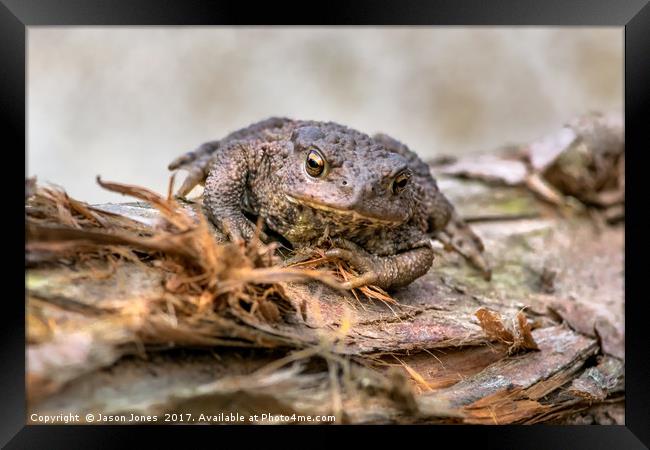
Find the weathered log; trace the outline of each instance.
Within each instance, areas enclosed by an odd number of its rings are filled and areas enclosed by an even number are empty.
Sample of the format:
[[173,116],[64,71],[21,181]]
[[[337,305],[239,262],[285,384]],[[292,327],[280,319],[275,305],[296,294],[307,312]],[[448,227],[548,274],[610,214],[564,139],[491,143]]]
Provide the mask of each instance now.
[[425,277],[384,297],[339,290],[334,273],[285,267],[273,246],[217,243],[196,202],[180,205],[139,188],[111,185],[148,202],[91,206],[70,198],[61,192],[32,185],[27,200],[27,382],[30,413],[53,416],[64,413],[117,415],[118,421],[131,423],[130,416],[157,416],[155,423],[164,423],[165,413],[184,413],[172,421],[223,423],[264,413],[284,416],[253,419],[255,423],[302,422],[301,416],[334,415],[319,422],[374,423],[622,423],[624,394],[623,223],[604,225],[583,209],[561,210],[530,192],[525,183],[494,183],[494,178],[468,179],[439,173],[440,186],[483,240],[494,272],[489,282],[457,256],[438,247],[434,266]]

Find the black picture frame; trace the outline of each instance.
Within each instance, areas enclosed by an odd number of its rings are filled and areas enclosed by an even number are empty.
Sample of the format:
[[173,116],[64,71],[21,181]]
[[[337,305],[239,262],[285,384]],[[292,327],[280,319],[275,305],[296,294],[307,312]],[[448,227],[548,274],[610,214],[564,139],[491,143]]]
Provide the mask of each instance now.
[[[247,2],[196,0],[177,1],[161,0],[0,0],[0,107],[3,149],[6,161],[21,148],[26,150],[26,29],[31,26],[118,25],[298,25],[435,25],[608,26],[625,27],[625,101],[627,194],[626,233],[633,243],[625,248],[626,348],[626,385],[625,426],[435,427],[411,427],[407,430],[388,427],[329,427],[326,434],[321,430],[319,441],[336,443],[342,439],[341,432],[363,432],[383,440],[388,432],[395,430],[403,443],[416,438],[427,445],[440,445],[443,437],[450,438],[454,446],[473,440],[482,447],[513,448],[648,448],[650,441],[650,403],[648,385],[650,380],[646,304],[642,274],[645,227],[641,212],[644,207],[643,173],[647,151],[644,135],[648,127],[650,96],[650,7],[647,0],[503,0],[488,2],[476,0],[400,1],[363,1],[307,3]],[[0,366],[0,402],[4,417],[0,421],[0,444],[9,448],[83,448],[133,446],[133,433],[144,429],[170,440],[169,427],[87,426],[45,426],[25,425],[25,343],[24,304],[20,303],[20,277],[5,272],[6,281],[2,303],[3,317]],[[249,440],[263,432],[261,427],[172,427],[182,446],[195,441],[207,432],[237,433],[236,438]],[[20,195],[12,191],[4,196],[3,207],[9,208],[2,222],[12,228],[5,234],[4,249],[18,253],[22,244],[12,237],[24,231],[24,224],[19,224]],[[283,441],[306,442],[301,435],[309,428],[273,427],[264,429]],[[6,271],[19,269],[10,255],[5,255]],[[19,177],[11,163],[7,175]],[[4,186],[20,185],[23,181],[13,179]],[[6,288],[15,286],[18,294]]]

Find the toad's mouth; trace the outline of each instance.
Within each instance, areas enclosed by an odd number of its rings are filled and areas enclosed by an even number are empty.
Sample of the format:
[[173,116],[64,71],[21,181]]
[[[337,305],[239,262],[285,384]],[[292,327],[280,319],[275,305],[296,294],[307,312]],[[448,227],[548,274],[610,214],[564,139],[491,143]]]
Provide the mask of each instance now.
[[406,219],[403,215],[399,216],[395,215],[391,217],[390,215],[384,214],[380,216],[366,211],[361,212],[356,209],[345,208],[319,202],[312,199],[307,199],[302,197],[294,196],[285,193],[285,196],[289,202],[309,207],[315,209],[327,212],[331,212],[347,220],[358,221],[370,221],[385,224],[396,224],[403,223]]

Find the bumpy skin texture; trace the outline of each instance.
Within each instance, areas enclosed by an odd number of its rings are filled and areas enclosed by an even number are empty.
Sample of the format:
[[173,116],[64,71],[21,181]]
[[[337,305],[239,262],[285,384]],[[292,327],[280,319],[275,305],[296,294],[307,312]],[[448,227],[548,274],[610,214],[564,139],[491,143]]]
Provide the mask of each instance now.
[[[330,238],[335,246],[326,253],[327,257],[343,259],[360,270],[362,275],[346,283],[348,288],[371,284],[387,289],[408,284],[428,271],[434,259],[430,238],[436,238],[465,256],[481,269],[488,270],[481,254],[483,247],[480,241],[456,214],[453,207],[441,193],[426,164],[404,145],[386,135],[370,136],[335,123],[272,118],[251,125],[216,141],[205,143],[196,150],[179,157],[169,165],[169,170],[186,169],[190,174],[177,194],[185,197],[197,183],[205,184],[203,203],[210,220],[231,239],[251,239],[256,226],[247,216],[261,217],[267,229],[280,235],[298,250],[321,244],[325,238]],[[306,166],[308,155],[315,151],[324,161],[324,170],[318,175],[310,174]],[[405,185],[395,185],[406,178]]]

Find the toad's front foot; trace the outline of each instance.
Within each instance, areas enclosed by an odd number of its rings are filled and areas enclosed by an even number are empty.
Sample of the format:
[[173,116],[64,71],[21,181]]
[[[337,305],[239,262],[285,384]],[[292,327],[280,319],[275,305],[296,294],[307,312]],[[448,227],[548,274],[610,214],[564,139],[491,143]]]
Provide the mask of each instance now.
[[430,246],[425,245],[396,255],[383,257],[372,255],[357,245],[344,239],[335,239],[334,243],[335,247],[329,250],[324,254],[329,258],[340,259],[347,262],[362,272],[362,274],[342,284],[344,288],[351,289],[373,284],[383,289],[407,285],[427,272],[433,263],[434,253]]

